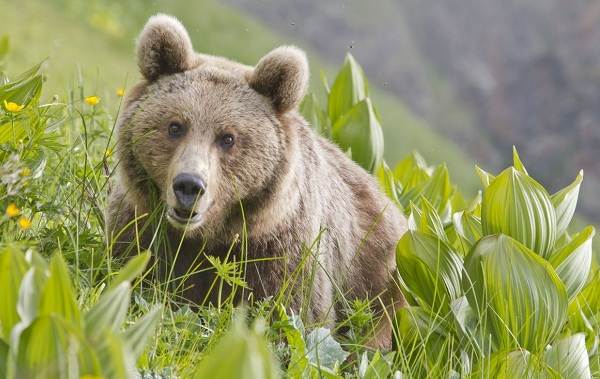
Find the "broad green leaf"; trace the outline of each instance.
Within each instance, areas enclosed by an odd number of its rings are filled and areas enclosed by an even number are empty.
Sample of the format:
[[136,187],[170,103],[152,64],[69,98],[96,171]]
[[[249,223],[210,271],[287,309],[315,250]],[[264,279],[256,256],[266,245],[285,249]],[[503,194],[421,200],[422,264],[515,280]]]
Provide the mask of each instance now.
[[310,126],[319,134],[328,138],[330,138],[331,130],[331,125],[329,124],[329,120],[325,111],[320,107],[316,98],[314,94],[311,94],[307,96],[306,95],[300,107],[300,111]]
[[102,377],[120,379],[128,379],[136,377],[135,361],[132,354],[128,349],[124,341],[111,331],[105,330],[98,342],[97,349],[98,359],[102,372]]
[[428,181],[433,171],[430,167],[428,167],[423,157],[418,152],[413,152],[413,153],[399,162],[394,169],[394,176],[401,184],[404,190],[410,190],[416,187],[419,187]]
[[23,73],[17,78],[15,80],[0,86],[0,105],[4,108],[4,101],[10,102],[14,102],[18,104],[27,106],[29,103],[38,98],[41,92],[43,78],[40,73],[41,63]]
[[431,176],[424,186],[421,195],[427,199],[433,206],[437,210],[440,215],[447,211],[446,207],[450,204],[454,189],[451,183],[448,170],[446,164],[441,164],[435,168]]
[[46,280],[46,276],[38,267],[32,267],[27,272],[22,279],[19,291],[19,298],[17,304],[17,311],[22,322],[26,324],[30,323],[38,316],[39,312],[40,297],[44,287],[43,286]]
[[215,378],[248,379],[261,378],[268,379],[280,377],[279,366],[270,350],[268,344],[261,331],[257,330],[257,325],[252,329],[248,329],[241,318],[235,320],[230,331],[226,334],[212,351],[200,361],[196,370],[192,376],[194,378]]
[[463,289],[470,303],[483,317],[482,324],[492,336],[495,347],[499,350],[521,348],[534,352],[538,352],[554,339],[561,330],[566,317],[568,299],[564,285],[550,264],[521,243],[505,235],[501,234],[482,238],[465,259],[465,270],[467,275],[463,276]]
[[368,84],[362,69],[351,54],[347,54],[346,58],[329,92],[328,101],[328,114],[332,124],[335,125],[340,117],[350,111],[354,106],[368,97]]
[[142,253],[129,260],[127,264],[121,269],[114,280],[109,284],[108,290],[112,289],[124,282],[131,282],[143,273],[150,259],[151,255],[150,251],[146,251]]
[[18,346],[12,346],[17,349],[16,353],[16,378],[66,378],[69,370],[69,343],[76,343],[75,336],[69,333],[67,327],[59,317],[53,315],[51,316],[43,316],[38,318],[19,335]]
[[49,270],[49,277],[45,284],[40,297],[39,316],[55,314],[61,316],[66,321],[71,322],[77,325],[81,325],[81,317],[79,309],[69,276],[67,267],[61,255],[56,253],[50,261]]
[[449,310],[449,303],[461,295],[461,286],[462,260],[445,242],[435,236],[416,231],[407,231],[399,241],[396,251],[397,267],[403,282],[412,294],[419,299],[420,305],[426,306],[435,311],[441,309],[446,314]]
[[392,201],[397,206],[402,210],[403,208],[401,204],[399,199],[399,195],[402,191],[401,187],[394,177],[393,173],[384,160],[376,171],[376,176],[379,182],[380,186],[385,192]]
[[488,358],[482,359],[472,373],[471,377],[476,378],[523,379],[532,379],[549,378],[560,379],[534,355],[526,350],[517,350],[515,351],[501,351],[494,353]]
[[141,355],[148,339],[153,333],[161,317],[162,311],[162,307],[156,307],[141,318],[132,326],[127,329],[123,334],[123,339],[134,359],[135,360]]
[[351,148],[352,154],[352,159],[369,172],[373,171],[382,162],[384,146],[383,133],[380,125],[370,100],[368,98],[359,102],[345,113],[341,115],[333,125],[332,132],[332,139],[345,151]]
[[422,232],[431,234],[436,236],[445,242],[449,242],[445,232],[444,227],[438,213],[427,199],[423,195],[420,200],[421,210],[420,222],[418,230],[422,231]]
[[456,233],[457,240],[452,244],[455,246],[462,252],[463,256],[467,254],[478,240],[482,238],[482,231],[481,220],[469,211],[459,211],[461,212],[454,213],[452,217],[452,224]]
[[362,379],[384,379],[393,377],[392,364],[394,360],[395,351],[387,354],[386,356],[382,355],[380,351],[376,351],[371,360],[368,359],[367,352],[364,352],[361,357],[361,361],[359,367],[359,377]]
[[8,366],[9,346],[9,345],[2,340],[0,338],[0,375],[6,375]]
[[588,354],[585,341],[585,334],[579,333],[556,341],[550,349],[544,352],[544,360],[546,364],[563,378],[576,379],[591,379],[591,375]]
[[567,229],[575,212],[581,184],[583,180],[583,170],[581,170],[573,183],[551,196],[551,200],[556,212],[557,224],[557,236],[561,236]]
[[565,285],[570,299],[576,296],[584,286],[588,278],[591,267],[592,259],[592,240],[595,234],[595,230],[591,225],[577,235],[567,244],[556,251],[550,256],[549,260],[556,270],[557,273]]
[[344,351],[339,343],[332,337],[329,329],[320,327],[313,330],[306,336],[306,347],[308,362],[318,368],[326,368],[332,371],[347,358],[348,353]]
[[0,299],[3,299],[0,303],[0,323],[2,335],[0,336],[6,341],[8,341],[11,329],[21,320],[17,312],[17,305],[20,285],[23,277],[27,269],[26,261],[22,253],[15,247],[8,246],[0,251]]
[[513,146],[513,164],[514,168],[526,175],[528,175],[528,173],[525,167],[520,158],[516,148],[517,147]]
[[481,215],[482,228],[484,235],[502,233],[512,237],[537,253],[544,257],[548,257],[554,246],[556,238],[556,215],[548,194],[542,186],[530,177],[511,167],[507,169],[497,176],[484,191],[482,204]]
[[89,310],[85,316],[85,327],[86,335],[90,340],[95,341],[101,336],[104,331],[108,330],[115,333],[122,325],[126,316],[129,305],[131,288],[129,282],[125,281],[103,294],[98,302]]
[[476,170],[477,173],[480,179],[482,185],[484,189],[488,187],[490,184],[495,178],[495,176],[489,173],[477,166],[475,166]]

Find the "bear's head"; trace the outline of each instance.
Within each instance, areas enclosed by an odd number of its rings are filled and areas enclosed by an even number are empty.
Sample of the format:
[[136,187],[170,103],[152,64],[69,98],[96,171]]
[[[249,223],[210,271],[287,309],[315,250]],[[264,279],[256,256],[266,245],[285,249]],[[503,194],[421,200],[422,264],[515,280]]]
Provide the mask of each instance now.
[[159,15],[149,18],[137,42],[138,65],[144,80],[129,92],[119,122],[118,169],[129,198],[135,205],[149,210],[157,204],[149,204],[149,192],[158,193],[158,200],[166,205],[167,218],[172,225],[192,233],[226,222],[228,215],[244,201],[257,202],[269,190],[285,163],[288,140],[284,119],[296,110],[305,93],[308,82],[308,65],[304,52],[294,47],[280,47],[267,54],[253,67],[230,61],[224,58],[195,53],[185,28],[174,17]]

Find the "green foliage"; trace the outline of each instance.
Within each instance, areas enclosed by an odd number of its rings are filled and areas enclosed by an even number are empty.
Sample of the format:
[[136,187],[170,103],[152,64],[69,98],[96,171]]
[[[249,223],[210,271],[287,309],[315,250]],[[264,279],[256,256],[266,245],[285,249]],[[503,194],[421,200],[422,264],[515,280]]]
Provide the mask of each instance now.
[[[593,227],[589,226],[572,237],[567,232],[575,207],[582,178],[581,173],[572,185],[552,196],[529,175],[515,148],[513,152],[514,164],[496,177],[478,168],[484,190],[470,204],[461,200],[448,178],[431,183],[440,167],[433,170],[417,154],[405,159],[393,172],[393,178],[380,176],[381,182],[398,191],[397,197],[407,213],[409,231],[399,241],[397,253],[397,265],[410,306],[396,314],[396,329],[399,352],[409,357],[408,361],[400,361],[402,371],[413,376],[436,376],[445,371],[472,377],[549,377],[590,378],[593,372],[590,363],[597,361],[600,334],[598,301],[600,282],[598,274],[591,275]],[[437,358],[441,354],[448,364],[441,371]],[[421,196],[417,206],[414,192]]]

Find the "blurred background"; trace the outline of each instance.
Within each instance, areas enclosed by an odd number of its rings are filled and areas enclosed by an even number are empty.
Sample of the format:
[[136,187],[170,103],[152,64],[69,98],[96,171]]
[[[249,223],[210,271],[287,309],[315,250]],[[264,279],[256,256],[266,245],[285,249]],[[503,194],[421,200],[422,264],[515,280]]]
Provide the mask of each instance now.
[[148,0],[116,1],[33,0],[23,1],[0,0],[0,35],[9,34],[11,47],[7,71],[16,74],[47,57],[44,97],[63,96],[70,90],[76,90],[85,80],[87,92],[91,88],[107,102],[117,104],[116,88],[133,84],[140,78],[135,65],[134,40],[149,15],[160,11],[176,15],[188,28],[196,50],[253,64],[270,49],[281,44],[295,44],[307,50],[312,68],[312,90],[323,102],[321,74],[330,77],[348,52],[352,53],[367,73],[385,134],[387,160],[391,165],[413,150],[419,150],[431,163],[447,162],[454,180],[467,193],[474,193],[479,186],[474,164],[494,173],[510,164],[512,144],[516,146],[530,173],[553,192],[569,184],[580,169],[586,170],[578,209],[582,218],[600,224],[600,3],[592,0],[375,0],[310,0],[296,1],[254,0],[152,1]]

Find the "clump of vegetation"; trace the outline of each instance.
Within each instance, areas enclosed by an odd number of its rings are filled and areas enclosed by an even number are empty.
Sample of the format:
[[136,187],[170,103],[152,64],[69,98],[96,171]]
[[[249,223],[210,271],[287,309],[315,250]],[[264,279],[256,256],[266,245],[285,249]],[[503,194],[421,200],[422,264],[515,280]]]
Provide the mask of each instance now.
[[[146,275],[156,269],[148,252],[141,252],[129,262],[114,261],[104,234],[103,208],[112,172],[115,116],[103,105],[120,102],[124,89],[116,89],[112,99],[102,98],[80,84],[65,98],[46,103],[39,101],[43,80],[39,65],[13,79],[0,72],[0,207],[5,211],[0,220],[0,376],[10,378],[85,377],[126,378],[191,377],[256,378],[297,377],[358,378],[410,377],[550,377],[587,378],[600,375],[600,276],[592,267],[592,226],[572,235],[569,226],[575,210],[582,174],[570,185],[552,196],[529,175],[515,149],[513,166],[495,176],[479,169],[483,189],[474,199],[466,200],[452,182],[446,165],[431,166],[416,152],[391,168],[383,160],[384,141],[378,114],[369,96],[367,81],[355,60],[349,55],[331,87],[324,79],[328,104],[323,108],[315,96],[307,96],[302,108],[304,115],[319,132],[336,142],[348,155],[377,177],[384,191],[409,219],[409,229],[397,246],[398,280],[409,306],[388,317],[394,322],[395,345],[393,351],[373,351],[361,345],[373,324],[367,303],[351,303],[343,334],[318,325],[305,325],[302,315],[293,314],[280,298],[266,299],[239,311],[229,299],[215,306],[192,307],[179,300],[177,290]],[[8,47],[8,39],[0,41],[0,63]]]

